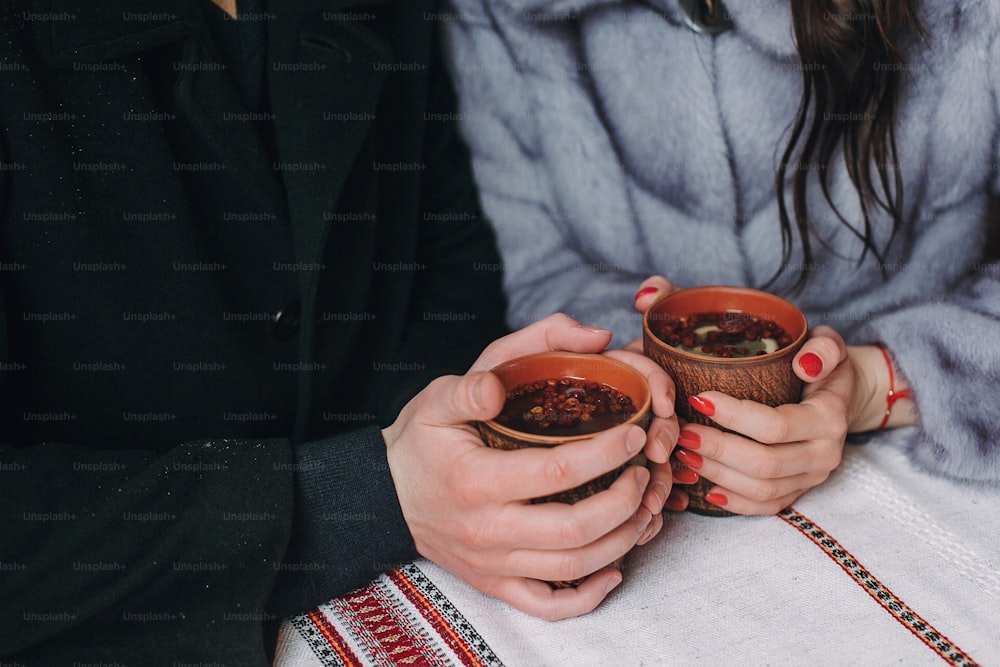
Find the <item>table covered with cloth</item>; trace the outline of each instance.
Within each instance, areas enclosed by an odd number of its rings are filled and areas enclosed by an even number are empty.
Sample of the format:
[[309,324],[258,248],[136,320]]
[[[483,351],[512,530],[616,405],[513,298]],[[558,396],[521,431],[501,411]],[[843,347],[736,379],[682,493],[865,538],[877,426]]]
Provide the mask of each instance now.
[[483,594],[432,563],[420,560],[384,575],[370,585],[283,623],[275,664],[282,667],[344,665],[447,665],[617,667],[669,665],[1000,665],[1000,491],[937,478],[915,469],[897,448],[874,444],[846,447],[843,465],[825,482],[778,515],[718,518],[667,512],[663,531],[650,544],[634,549],[626,561],[623,583],[591,614],[557,622],[538,620]]

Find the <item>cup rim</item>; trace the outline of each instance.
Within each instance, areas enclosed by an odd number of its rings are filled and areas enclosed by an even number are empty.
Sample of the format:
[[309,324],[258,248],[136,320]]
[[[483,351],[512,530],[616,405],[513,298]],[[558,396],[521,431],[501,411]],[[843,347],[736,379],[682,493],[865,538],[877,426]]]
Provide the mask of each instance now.
[[[734,366],[751,364],[755,362],[760,363],[796,353],[808,335],[808,321],[804,313],[796,306],[789,301],[772,293],[752,288],[726,285],[702,285],[679,289],[656,300],[643,315],[642,322],[644,340],[654,343],[658,349],[684,359],[726,366]],[[788,310],[801,322],[801,332],[788,345],[772,353],[747,357],[720,357],[690,352],[673,346],[659,338],[652,330],[649,323],[650,315],[668,301],[680,296],[685,297],[702,292],[718,294],[724,292],[737,296],[742,295],[770,301]],[[741,310],[733,308],[723,312],[742,312],[754,314],[752,310]]]
[[[626,363],[601,354],[579,353],[563,351],[551,351],[526,355],[503,362],[490,369],[492,373],[514,364],[528,362],[538,358],[563,359],[570,361],[586,361],[595,362],[619,369],[633,376],[641,385],[643,394],[641,404],[636,406],[636,410],[630,418],[617,424],[613,428],[626,424],[638,424],[651,409],[652,392],[647,379],[642,373]],[[556,436],[535,434],[511,428],[498,422],[493,418],[481,422],[489,428],[506,437],[524,441],[537,445],[556,445],[579,440],[590,439],[611,429],[606,429],[585,434]],[[607,384],[622,392],[621,388],[597,378],[579,377],[582,379]],[[636,397],[630,395],[634,403]],[[562,377],[573,377],[568,374]]]

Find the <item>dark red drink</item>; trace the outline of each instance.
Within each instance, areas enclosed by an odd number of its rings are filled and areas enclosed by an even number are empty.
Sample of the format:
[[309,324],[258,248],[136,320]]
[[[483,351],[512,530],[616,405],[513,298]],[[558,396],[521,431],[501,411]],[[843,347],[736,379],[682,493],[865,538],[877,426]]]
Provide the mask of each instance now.
[[637,412],[633,402],[627,395],[608,385],[575,378],[557,378],[517,385],[507,393],[507,399],[502,412],[495,421],[514,430],[537,435],[566,436],[594,433],[611,428],[630,419]]
[[725,358],[740,358],[769,354],[791,344],[792,338],[773,320],[741,312],[704,312],[665,319],[657,323],[654,332],[659,339],[672,346],[692,353]]

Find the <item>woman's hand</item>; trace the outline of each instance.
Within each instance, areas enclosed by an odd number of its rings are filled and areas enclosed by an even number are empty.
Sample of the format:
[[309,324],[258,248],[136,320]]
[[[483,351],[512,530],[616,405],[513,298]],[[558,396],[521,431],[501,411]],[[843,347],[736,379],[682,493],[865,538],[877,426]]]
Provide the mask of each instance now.
[[[679,288],[662,276],[655,275],[648,278],[641,283],[634,298],[634,308],[640,313],[644,313],[660,298],[678,290]],[[643,354],[643,342],[641,336],[626,344],[623,349]]]
[[[718,392],[704,392],[693,398],[692,406],[735,434],[700,425],[683,423],[672,465],[674,486],[664,505],[679,512],[687,508],[688,499],[682,485],[698,482],[699,476],[717,483],[705,499],[738,514],[771,514],[788,506],[804,492],[823,482],[840,463],[846,434],[914,424],[919,417],[913,400],[897,400],[891,405],[886,401],[890,388],[902,399],[909,384],[899,370],[893,370],[891,385],[887,354],[874,345],[848,347],[840,335],[829,326],[819,326],[810,331],[810,337],[792,361],[794,372],[806,383],[799,403],[772,408],[750,401],[740,400]],[[680,289],[662,276],[651,276],[641,283],[635,298],[635,309],[642,314],[661,297]],[[642,353],[641,337],[626,345],[625,349]]]
[[[752,401],[740,400],[719,392],[703,392],[691,398],[691,406],[734,434],[698,424],[683,424],[675,454],[674,481],[681,484],[695,482],[700,475],[716,484],[706,496],[706,500],[738,514],[773,514],[788,506],[806,491],[823,482],[840,463],[856,392],[857,374],[848,354],[848,348],[839,334],[830,327],[819,326],[811,330],[810,337],[792,361],[794,372],[806,383],[801,402],[772,408]],[[667,506],[678,510],[686,505],[686,493],[675,491]]]

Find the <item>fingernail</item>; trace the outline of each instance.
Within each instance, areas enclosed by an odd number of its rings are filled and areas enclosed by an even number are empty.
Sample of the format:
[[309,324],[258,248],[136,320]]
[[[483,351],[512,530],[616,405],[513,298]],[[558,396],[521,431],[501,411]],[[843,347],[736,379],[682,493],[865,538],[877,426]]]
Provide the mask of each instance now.
[[640,536],[636,543],[637,547],[647,543],[651,539],[653,535],[654,529],[654,525],[649,525],[643,532]]
[[656,436],[656,441],[663,449],[663,454],[661,458],[665,461],[669,456],[670,452],[676,443],[674,439],[669,437],[665,431],[661,430]]
[[605,586],[604,593],[606,595],[615,588],[622,582],[622,574],[616,571],[615,576],[611,577],[608,581]]
[[654,286],[644,288],[640,289],[635,295],[634,300],[638,301],[637,300],[643,297],[657,292],[658,288]]
[[476,378],[470,390],[470,398],[474,408],[477,413],[481,413],[484,411],[483,388],[483,384],[486,379],[485,373]]
[[709,400],[696,396],[690,396],[688,399],[689,405],[698,412],[706,416],[713,416],[715,413],[715,406]]
[[612,335],[612,332],[606,329],[581,325],[579,325],[578,328],[590,333],[598,335]]
[[701,447],[701,438],[699,434],[693,431],[685,429],[682,429],[679,434],[677,444],[693,451]]
[[658,508],[657,513],[661,512],[669,495],[666,485],[661,482],[656,482],[653,486],[652,490],[657,500]]
[[636,513],[636,515],[640,528],[641,529],[645,529],[650,523],[652,519],[652,515],[644,506],[640,506]]
[[724,494],[718,493],[709,493],[704,496],[705,501],[715,505],[722,506],[726,506],[728,502],[728,498]]
[[676,458],[682,463],[690,468],[697,470],[701,468],[703,464],[703,460],[701,456],[695,453],[682,449],[676,449],[675,454]]
[[694,484],[698,482],[699,478],[697,473],[690,469],[680,469],[673,474],[674,481],[680,484]]
[[823,366],[822,359],[814,353],[811,352],[804,355],[799,359],[798,363],[800,367],[808,377],[816,377],[822,372]]
[[672,490],[666,501],[665,506],[674,511],[684,511],[686,508],[686,504],[683,497],[679,492]]
[[633,454],[642,449],[646,439],[646,435],[644,431],[636,425],[630,428],[626,438],[627,450],[629,454]]

